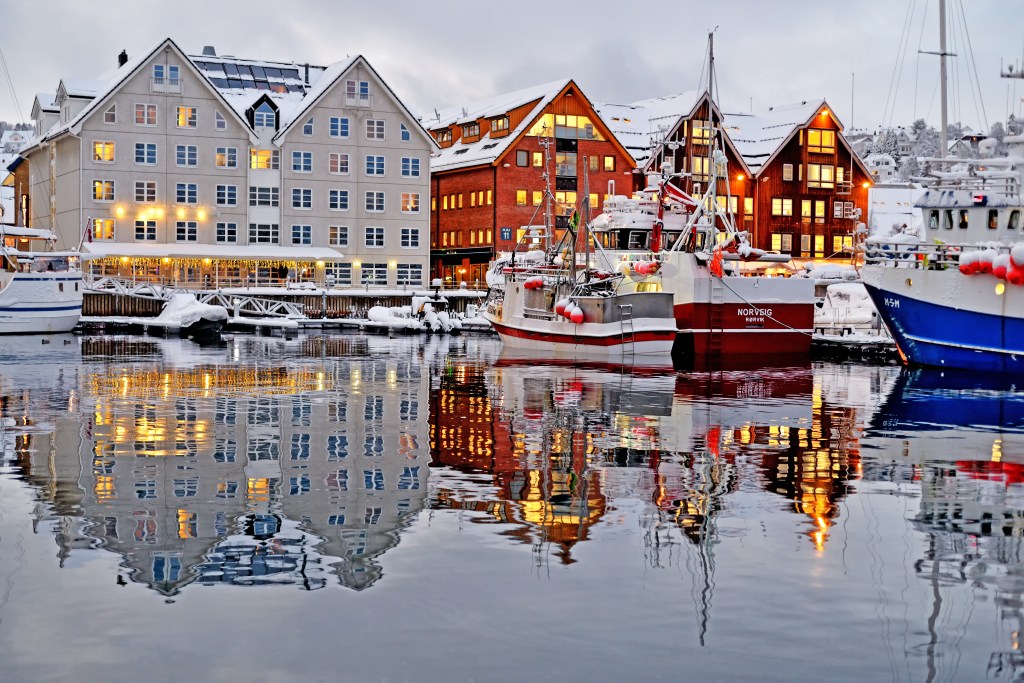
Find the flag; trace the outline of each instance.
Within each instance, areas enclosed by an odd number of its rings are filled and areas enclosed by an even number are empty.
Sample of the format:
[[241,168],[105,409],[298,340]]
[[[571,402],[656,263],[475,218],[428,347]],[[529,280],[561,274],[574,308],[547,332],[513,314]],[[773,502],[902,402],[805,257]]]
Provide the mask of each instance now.
[[91,243],[93,238],[92,232],[93,222],[92,218],[89,218],[87,222],[86,231],[85,235],[86,241]]
[[578,228],[580,218],[578,211],[574,208],[572,213],[569,218],[568,224],[570,229],[574,231]]

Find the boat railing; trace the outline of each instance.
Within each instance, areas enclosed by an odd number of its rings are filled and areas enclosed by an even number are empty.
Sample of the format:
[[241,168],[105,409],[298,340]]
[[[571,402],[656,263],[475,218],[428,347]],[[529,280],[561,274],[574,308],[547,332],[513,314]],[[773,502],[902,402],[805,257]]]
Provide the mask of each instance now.
[[999,253],[1009,253],[1011,247],[997,243],[967,244],[884,242],[874,241],[865,244],[865,264],[887,267],[926,270],[945,270],[949,268],[955,269],[959,267],[960,255],[967,252],[989,249]]

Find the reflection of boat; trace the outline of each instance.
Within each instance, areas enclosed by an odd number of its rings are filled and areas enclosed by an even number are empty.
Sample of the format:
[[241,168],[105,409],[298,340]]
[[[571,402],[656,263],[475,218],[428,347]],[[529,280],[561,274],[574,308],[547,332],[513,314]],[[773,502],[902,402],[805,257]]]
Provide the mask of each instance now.
[[[52,235],[47,231],[22,228],[5,227],[0,252],[4,265],[0,273],[0,334],[31,334],[69,332],[76,326],[81,315],[83,298],[82,277],[78,252],[27,251],[30,242],[46,242]],[[14,248],[15,243],[27,250]]]
[[915,364],[986,371],[1024,373],[1024,246],[1019,241],[1024,203],[1021,193],[1024,135],[1005,136],[1010,155],[1005,158],[963,159],[945,157],[946,79],[945,11],[940,11],[942,102],[942,158],[926,160],[925,170],[931,175],[927,188],[915,205],[922,210],[927,242],[917,243],[917,239],[869,238],[862,278],[876,306],[906,359]]
[[[599,263],[604,256],[596,247],[589,220],[589,202],[584,202],[583,229],[577,234],[578,215],[575,211],[560,236],[552,232],[550,212],[546,212],[544,226],[527,229],[493,288],[483,314],[507,346],[566,356],[589,355],[655,354],[667,357],[671,354],[676,335],[671,295],[663,292],[626,290],[619,289],[624,275],[612,271],[612,263]],[[585,174],[583,197],[590,197]],[[550,189],[545,193],[550,205]]]

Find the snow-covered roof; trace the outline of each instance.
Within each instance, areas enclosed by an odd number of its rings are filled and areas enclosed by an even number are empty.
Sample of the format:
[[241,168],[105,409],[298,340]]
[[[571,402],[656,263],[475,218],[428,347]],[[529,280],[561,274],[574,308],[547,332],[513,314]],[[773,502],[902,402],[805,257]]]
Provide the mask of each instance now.
[[56,104],[56,93],[37,93],[34,100],[38,105],[42,111],[48,111],[53,112],[60,111]]
[[98,240],[84,243],[82,250],[85,258],[121,257],[188,258],[240,259],[274,261],[313,261],[322,260],[329,261],[343,259],[343,254],[335,249],[318,247],[293,247],[274,245],[258,245],[240,246],[221,244],[112,242]]
[[763,112],[755,114],[725,114],[725,124],[729,136],[753,173],[757,173],[783,145],[796,130],[807,123],[825,103],[823,99],[809,100],[794,104],[770,108]]
[[493,162],[509,148],[555,98],[571,83],[571,79],[563,79],[460,106],[438,111],[432,117],[421,120],[426,129],[433,130],[486,118],[497,117],[531,103],[537,103],[516,128],[503,136],[492,139],[489,132],[484,134],[476,141],[469,143],[458,141],[448,147],[443,148],[431,160],[431,171],[449,170]]
[[630,104],[594,103],[594,107],[606,125],[631,154],[639,166],[643,166],[652,153],[652,148],[665,137],[681,117],[690,115],[705,92],[693,90],[677,94],[644,100]]
[[60,87],[68,97],[73,97],[90,98],[95,97],[105,90],[108,81],[103,80],[72,78],[70,79],[66,78],[61,80]]

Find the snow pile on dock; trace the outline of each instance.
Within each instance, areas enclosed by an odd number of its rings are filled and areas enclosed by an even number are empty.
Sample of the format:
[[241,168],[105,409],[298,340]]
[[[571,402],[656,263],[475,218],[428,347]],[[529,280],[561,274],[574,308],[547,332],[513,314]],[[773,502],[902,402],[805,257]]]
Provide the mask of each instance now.
[[157,319],[162,324],[170,326],[177,325],[184,329],[201,320],[218,321],[226,321],[228,317],[228,312],[223,306],[200,303],[192,293],[175,293],[167,302]]

